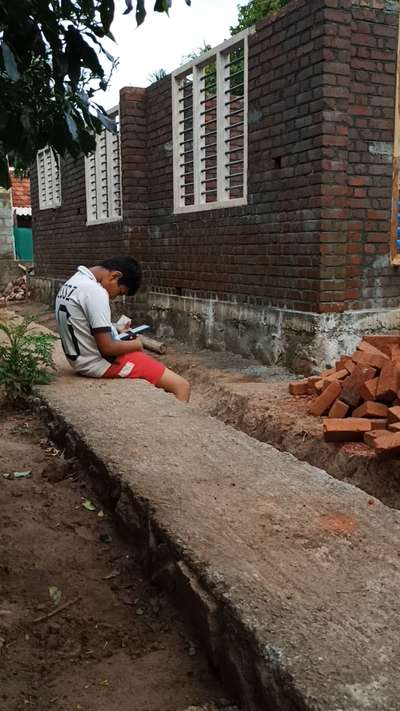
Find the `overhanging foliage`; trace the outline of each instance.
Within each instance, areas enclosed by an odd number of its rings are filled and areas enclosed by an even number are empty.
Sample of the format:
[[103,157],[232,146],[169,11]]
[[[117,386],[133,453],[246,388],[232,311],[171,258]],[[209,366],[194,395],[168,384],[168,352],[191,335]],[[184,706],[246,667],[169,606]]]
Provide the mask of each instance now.
[[[18,171],[28,170],[39,150],[48,144],[63,157],[67,153],[75,157],[82,152],[86,154],[95,149],[95,137],[105,125],[110,130],[116,129],[104,109],[95,99],[97,90],[106,88],[117,61],[104,49],[103,38],[113,39],[111,28],[117,4],[114,0],[16,0],[0,0],[0,185],[9,188],[8,159]],[[138,26],[144,21],[146,14],[145,0],[126,0],[119,5],[126,15],[135,9]],[[153,10],[157,12],[168,12],[173,0],[156,0]],[[191,0],[184,0],[188,6]]]

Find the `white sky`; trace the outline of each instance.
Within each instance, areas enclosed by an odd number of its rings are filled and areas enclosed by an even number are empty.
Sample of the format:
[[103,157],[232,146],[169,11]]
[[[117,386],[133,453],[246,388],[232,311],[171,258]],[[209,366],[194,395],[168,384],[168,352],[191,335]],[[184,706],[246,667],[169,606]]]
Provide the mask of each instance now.
[[230,36],[229,27],[236,24],[238,0],[192,0],[192,4],[189,8],[183,0],[173,0],[169,18],[166,14],[153,12],[154,0],[147,0],[147,15],[144,23],[137,29],[134,9],[128,16],[121,16],[125,5],[121,0],[116,6],[116,16],[111,30],[118,44],[108,43],[107,47],[113,56],[119,56],[120,60],[119,66],[113,76],[111,85],[104,97],[99,93],[96,99],[108,109],[118,103],[119,89],[124,86],[146,87],[149,83],[149,74],[162,67],[169,73],[181,64],[182,57],[206,43],[215,46]]

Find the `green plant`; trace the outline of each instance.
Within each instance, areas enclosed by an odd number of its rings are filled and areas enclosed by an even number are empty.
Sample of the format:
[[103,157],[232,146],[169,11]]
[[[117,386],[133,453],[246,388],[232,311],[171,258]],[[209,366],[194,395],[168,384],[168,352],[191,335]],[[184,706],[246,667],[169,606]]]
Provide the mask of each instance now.
[[236,34],[249,27],[250,27],[260,20],[277,11],[286,5],[287,5],[289,0],[249,0],[245,5],[238,5],[238,21],[236,26],[230,28],[232,35]]
[[167,77],[168,73],[163,67],[159,69],[152,72],[148,75],[148,80],[151,84],[159,81]]
[[[111,30],[115,12],[125,9],[124,15],[135,12],[138,26],[145,20],[146,8],[153,7],[155,12],[168,13],[173,0],[126,0],[122,2],[113,0],[0,0],[0,185],[7,189],[11,186],[7,161],[12,160],[14,168],[20,173],[29,169],[35,158],[38,150],[48,145],[62,157],[68,154],[75,158],[82,152],[87,155],[96,148],[96,136],[104,127],[115,132],[116,126],[98,100],[98,92],[106,89],[117,62],[105,46],[106,40],[114,40]],[[191,0],[184,0],[189,6]]]
[[39,333],[33,333],[29,331],[29,327],[32,322],[28,317],[16,325],[0,323],[0,388],[4,389],[7,397],[13,399],[21,395],[30,393],[34,385],[44,384],[49,382],[53,375],[55,368],[52,355],[54,344],[57,339],[54,335]]

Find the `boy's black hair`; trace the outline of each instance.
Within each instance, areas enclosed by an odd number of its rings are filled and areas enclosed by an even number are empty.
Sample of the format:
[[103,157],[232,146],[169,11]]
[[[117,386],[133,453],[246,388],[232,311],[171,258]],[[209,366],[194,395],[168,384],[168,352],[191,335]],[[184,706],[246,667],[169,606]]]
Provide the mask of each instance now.
[[128,288],[128,295],[134,295],[140,287],[142,279],[142,269],[137,260],[132,257],[114,257],[102,261],[99,265],[100,266],[110,271],[116,270],[122,272],[122,276],[118,280],[119,284]]

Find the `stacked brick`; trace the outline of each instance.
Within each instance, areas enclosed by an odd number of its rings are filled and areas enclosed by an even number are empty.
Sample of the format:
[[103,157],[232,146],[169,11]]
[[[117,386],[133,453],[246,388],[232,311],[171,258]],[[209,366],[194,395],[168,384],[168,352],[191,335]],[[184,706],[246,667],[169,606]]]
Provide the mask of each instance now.
[[316,376],[289,384],[289,392],[293,395],[309,395],[314,396],[307,411],[314,416],[326,416],[323,422],[324,439],[329,442],[363,441],[379,455],[391,455],[400,453],[400,336],[367,336],[362,340],[357,349],[351,356],[344,356],[339,359],[334,367]]

